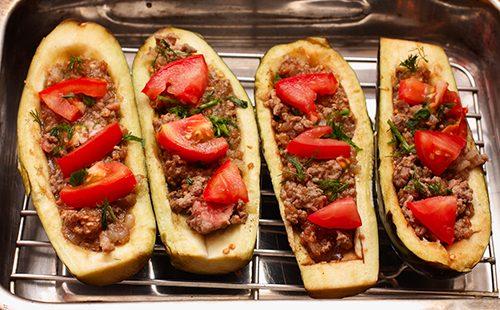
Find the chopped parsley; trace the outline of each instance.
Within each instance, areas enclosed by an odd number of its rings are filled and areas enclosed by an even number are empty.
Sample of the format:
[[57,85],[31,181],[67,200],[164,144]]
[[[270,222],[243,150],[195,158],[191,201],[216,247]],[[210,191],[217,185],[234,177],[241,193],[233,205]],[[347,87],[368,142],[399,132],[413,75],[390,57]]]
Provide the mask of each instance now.
[[189,115],[189,111],[187,107],[180,105],[179,105],[169,109],[168,112],[176,115],[181,118],[184,118],[188,116]]
[[67,138],[69,140],[72,138],[74,130],[73,126],[70,125],[66,123],[62,123],[53,127],[50,131],[50,135],[51,135],[58,138],[61,142],[62,139],[61,134],[66,132]]
[[229,136],[229,126],[235,126],[233,122],[229,119],[223,118],[216,116],[208,116],[209,120],[211,121],[215,131],[215,136],[218,137],[225,136]]
[[235,96],[231,96],[227,98],[229,99],[229,100],[238,106],[242,108],[247,108],[248,106],[248,102],[244,100],[240,99]]
[[416,72],[418,68],[418,55],[414,54],[410,54],[407,59],[403,60],[405,61],[400,62],[400,66],[406,67],[410,72]]
[[140,142],[144,147],[144,140],[141,138],[133,135],[129,133],[127,133],[122,137],[122,141],[133,141]]
[[341,116],[348,116],[350,114],[350,110],[346,108],[347,109],[344,109],[339,112]]
[[363,150],[357,146],[352,140],[351,138],[347,136],[344,132],[341,124],[337,124],[330,118],[327,122],[328,126],[332,127],[333,132],[332,133],[329,137],[334,139],[338,139],[344,141],[353,147],[357,151]]
[[72,173],[69,180],[69,184],[74,187],[80,185],[84,183],[88,173],[86,169],[81,169]]
[[425,107],[415,112],[415,114],[408,120],[407,125],[412,131],[413,132],[419,124],[421,121],[425,121],[429,119],[431,114],[429,109]]
[[186,183],[189,185],[193,185],[194,183],[194,181],[189,177],[186,178]]
[[388,120],[388,123],[393,136],[393,141],[390,142],[393,143],[397,143],[401,153],[406,154],[410,154],[415,152],[415,150],[414,145],[410,145],[402,135],[397,128],[394,123],[390,120]]
[[326,180],[321,180],[315,183],[323,190],[323,191],[328,197],[330,201],[334,201],[338,198],[339,194],[349,187],[348,183],[345,183],[341,182],[337,179],[324,179]]
[[88,107],[89,107],[93,106],[96,102],[95,99],[89,96],[83,95],[82,98],[83,103]]
[[288,155],[287,154],[287,158],[289,162],[293,165],[296,171],[295,176],[296,176],[298,180],[302,181],[305,179],[305,175],[304,168],[298,159],[292,156]]
[[413,178],[412,181],[413,187],[414,185],[415,190],[421,194],[425,194],[425,190],[426,188],[424,184],[419,180],[417,178]]
[[213,99],[209,101],[202,104],[197,108],[194,111],[194,113],[198,113],[206,109],[211,108],[215,106],[221,102],[221,100],[219,99]]
[[276,83],[283,78],[278,74],[280,73],[276,72],[275,76],[274,74],[273,82]]
[[73,70],[76,68],[77,71],[80,72],[83,61],[79,56],[70,56],[70,60],[69,62],[68,69],[72,71]]
[[442,188],[442,184],[439,182],[428,183],[428,188],[432,195],[436,196],[443,195],[451,195],[452,193],[452,191],[448,188],[444,189]]
[[115,222],[117,219],[107,199],[105,199],[102,204],[97,206],[101,209],[101,225],[103,230],[107,230],[108,226],[108,221]]
[[29,113],[33,119],[34,122],[38,123],[41,128],[43,125],[43,123],[41,119],[38,111],[37,110],[33,110],[29,112]]
[[166,103],[179,105],[180,104],[181,104],[177,99],[166,96],[158,95],[156,99]]

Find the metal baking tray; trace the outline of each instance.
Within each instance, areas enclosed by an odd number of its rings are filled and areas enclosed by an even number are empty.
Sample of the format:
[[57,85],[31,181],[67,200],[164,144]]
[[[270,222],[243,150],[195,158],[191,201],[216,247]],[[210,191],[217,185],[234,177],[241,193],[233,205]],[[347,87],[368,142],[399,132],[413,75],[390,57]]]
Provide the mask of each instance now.
[[16,169],[16,116],[24,78],[35,50],[42,37],[47,34],[62,20],[68,18],[98,22],[108,28],[118,38],[130,63],[143,40],[157,29],[170,24],[201,33],[216,49],[240,79],[252,99],[255,71],[264,52],[272,45],[314,35],[327,37],[333,46],[344,55],[356,72],[363,88],[370,117],[374,120],[376,108],[376,61],[379,36],[387,36],[434,42],[444,47],[450,57],[462,100],[469,108],[468,121],[479,147],[491,160],[485,165],[493,222],[493,233],[484,257],[471,273],[453,280],[431,281],[413,272],[395,254],[383,229],[379,228],[380,250],[380,276],[377,285],[364,293],[348,299],[344,303],[358,304],[376,300],[389,305],[427,307],[494,308],[500,306],[495,248],[500,248],[500,139],[500,126],[495,125],[500,116],[499,98],[500,58],[500,18],[498,2],[458,1],[336,1],[332,0],[286,1],[167,1],[0,1],[0,43],[2,47],[0,73],[0,151],[0,210],[0,309],[24,308],[29,304],[53,309],[78,307],[80,302],[110,301],[105,307],[117,307],[133,301],[152,302],[151,307],[160,307],[159,301],[178,302],[236,300],[247,303],[251,300],[298,300],[308,299],[302,285],[298,268],[289,247],[265,164],[262,168],[262,198],[260,227],[254,256],[251,262],[240,271],[224,276],[199,276],[178,271],[171,267],[159,237],[153,256],[144,269],[132,278],[115,285],[99,288],[81,284],[68,273],[50,246],[29,198],[25,194]]

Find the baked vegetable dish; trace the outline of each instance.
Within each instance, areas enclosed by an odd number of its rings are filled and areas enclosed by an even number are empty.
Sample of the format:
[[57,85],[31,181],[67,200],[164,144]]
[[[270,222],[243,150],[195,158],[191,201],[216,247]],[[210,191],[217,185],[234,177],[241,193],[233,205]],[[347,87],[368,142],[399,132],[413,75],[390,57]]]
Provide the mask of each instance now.
[[491,226],[488,197],[482,167],[487,159],[486,155],[480,154],[476,148],[466,120],[467,109],[461,102],[448,58],[441,47],[424,43],[382,38],[380,42],[379,67],[380,89],[378,134],[380,183],[383,197],[381,216],[387,230],[398,250],[410,263],[412,267],[430,276],[439,277],[451,277],[470,270],[480,260],[489,241]]
[[75,21],[65,21],[55,28],[40,44],[30,66],[20,104],[18,118],[18,136],[19,170],[48,237],[59,257],[74,275],[83,282],[98,285],[114,283],[130,276],[142,268],[152,252],[155,240],[155,222],[148,194],[144,156],[141,144],[139,120],[137,115],[132,84],[126,60],[116,39],[102,27],[93,23],[79,23]]
[[198,35],[182,29],[164,28],[148,38],[135,57],[133,68],[133,77],[145,145],[151,192],[160,234],[174,266],[187,271],[206,274],[225,273],[237,270],[246,264],[252,257],[258,225],[260,192],[259,187],[260,160],[257,129],[252,106],[243,88],[233,74],[210,46]]
[[378,245],[377,226],[372,199],[373,135],[365,104],[365,98],[355,74],[346,61],[321,38],[310,38],[273,47],[265,55],[256,73],[256,87],[255,94],[258,118],[264,153],[287,232],[290,245],[297,259],[305,287],[313,297],[339,297],[356,294],[374,284],[378,277]]

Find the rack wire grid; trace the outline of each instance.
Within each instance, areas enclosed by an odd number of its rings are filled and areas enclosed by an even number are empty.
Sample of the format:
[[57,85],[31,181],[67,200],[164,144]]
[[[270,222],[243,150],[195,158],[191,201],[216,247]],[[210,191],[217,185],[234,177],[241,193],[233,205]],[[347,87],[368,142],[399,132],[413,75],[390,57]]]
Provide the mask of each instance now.
[[[227,277],[196,276],[176,271],[166,273],[158,270],[162,265],[169,265],[164,246],[158,236],[152,258],[143,270],[133,278],[121,282],[105,289],[92,288],[81,283],[71,275],[57,257],[46,237],[42,235],[37,238],[27,239],[26,223],[31,218],[37,218],[37,214],[30,202],[30,197],[25,195],[23,204],[10,281],[10,291],[14,294],[23,295],[22,285],[31,284],[53,286],[63,297],[58,301],[115,300],[126,300],[245,299],[274,299],[307,298],[293,254],[288,246],[282,220],[276,214],[278,208],[264,161],[262,162],[261,216],[254,255],[250,263],[244,270]],[[391,247],[383,229],[379,224],[380,251],[381,255],[379,280],[376,286],[353,298],[373,298],[385,296],[404,298],[424,298],[483,297],[498,298],[498,289],[495,258],[492,238],[483,258],[471,273],[450,281],[429,281],[412,271],[404,262],[399,260]],[[481,115],[478,100],[478,90],[473,75],[464,67],[451,61],[455,76],[462,75],[464,83],[459,83],[459,91],[463,102],[469,102],[468,122],[480,151],[484,153],[483,131],[481,125]],[[376,69],[377,59],[373,57],[344,57],[359,76],[361,70],[368,70],[369,82],[361,81],[361,86],[367,95],[367,104],[370,116],[374,120],[376,101]],[[24,272],[20,266],[22,262],[30,260],[25,249],[52,249],[47,259],[55,261],[55,273],[31,272]],[[254,60],[258,66],[263,54],[258,53],[218,53],[237,74],[239,64],[245,60]],[[254,76],[237,76],[253,100]],[[281,242],[262,242],[263,235],[268,233],[276,234],[287,244],[281,247],[275,246]],[[130,63],[138,48],[122,48]],[[273,218],[266,218],[263,209],[275,209]],[[269,264],[277,265],[282,277],[275,277],[276,269]],[[35,224],[41,229],[41,223],[37,220]],[[108,291],[108,295],[103,297],[103,291]]]

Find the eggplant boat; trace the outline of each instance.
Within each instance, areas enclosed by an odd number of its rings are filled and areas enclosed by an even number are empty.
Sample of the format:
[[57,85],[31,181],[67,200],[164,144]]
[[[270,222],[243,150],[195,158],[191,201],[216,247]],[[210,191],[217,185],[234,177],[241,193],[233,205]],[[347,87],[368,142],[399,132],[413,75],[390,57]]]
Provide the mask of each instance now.
[[354,72],[340,54],[333,50],[325,38],[309,38],[288,44],[275,46],[265,54],[257,71],[255,94],[258,120],[265,158],[269,169],[290,245],[297,259],[305,287],[311,296],[320,298],[339,297],[356,294],[375,284],[378,277],[378,230],[372,199],[373,135],[365,104],[365,97]]
[[133,64],[133,77],[143,136],[145,140],[146,159],[153,203],[160,235],[173,266],[189,272],[203,274],[221,274],[236,271],[248,263],[252,256],[258,227],[260,193],[259,184],[260,160],[257,128],[252,106],[246,92],[231,71],[213,49],[197,34],[177,28],[164,28],[148,38],[137,54]]
[[144,155],[140,140],[140,128],[129,70],[120,46],[114,37],[101,26],[93,23],[79,23],[75,21],[63,21],[40,44],[31,63],[20,103],[18,117],[18,141],[19,169],[26,191],[31,197],[45,231],[59,258],[78,279],[88,284],[105,285],[120,281],[134,274],[144,266],[153,251],[156,229],[149,196]]
[[488,196],[482,166],[488,157],[481,155],[476,148],[466,120],[467,107],[462,106],[448,58],[443,49],[437,46],[418,42],[382,38],[380,42],[379,59],[379,96],[378,119],[379,178],[382,197],[379,213],[391,240],[401,256],[417,271],[434,278],[450,278],[471,270],[481,258],[489,241],[491,226]]

